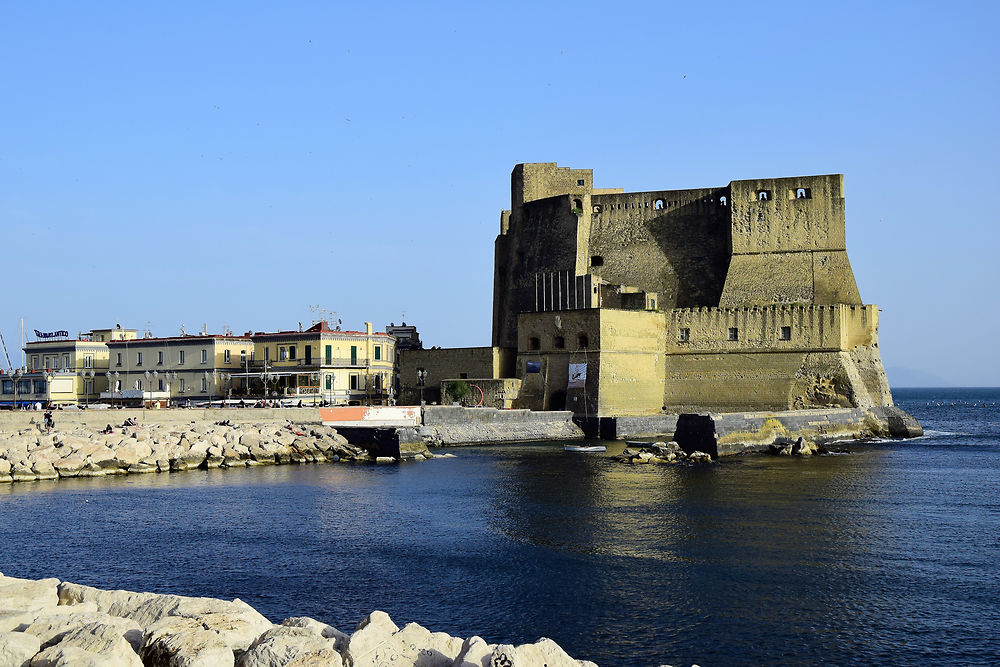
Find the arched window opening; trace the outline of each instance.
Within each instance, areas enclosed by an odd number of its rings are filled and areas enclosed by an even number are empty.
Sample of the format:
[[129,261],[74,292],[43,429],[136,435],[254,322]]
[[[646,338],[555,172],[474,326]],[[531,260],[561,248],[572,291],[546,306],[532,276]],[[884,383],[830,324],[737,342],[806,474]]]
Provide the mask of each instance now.
[[769,201],[771,198],[771,192],[767,190],[761,190],[757,192],[757,201]]
[[809,188],[797,188],[795,192],[795,199],[811,199],[811,192]]
[[654,209],[657,210],[661,210],[665,207],[665,203],[663,199],[657,199],[654,203]]
[[724,207],[727,206],[727,201],[728,201],[726,196],[720,196],[719,199],[719,204]]
[[554,349],[565,349],[565,338],[562,336],[556,336],[553,340],[553,345]]
[[594,205],[593,208],[593,213],[597,214],[601,213],[601,206],[599,205]]
[[585,349],[589,348],[589,339],[588,335],[584,333],[580,333],[578,336],[578,347],[581,349]]
[[575,198],[573,201],[573,211],[579,213],[583,211],[583,205],[581,199]]
[[540,350],[540,339],[537,337],[529,337],[529,350]]

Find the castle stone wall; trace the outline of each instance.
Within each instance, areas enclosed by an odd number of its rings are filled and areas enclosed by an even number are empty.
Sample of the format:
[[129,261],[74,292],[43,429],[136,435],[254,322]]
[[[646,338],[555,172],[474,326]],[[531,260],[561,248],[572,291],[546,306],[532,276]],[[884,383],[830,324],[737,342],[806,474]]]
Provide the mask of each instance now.
[[598,416],[623,415],[642,415],[658,413],[663,405],[662,400],[666,370],[664,312],[627,311],[603,309],[600,316],[601,339]]
[[725,281],[729,262],[730,215],[728,205],[728,189],[676,190],[592,196],[588,260],[599,257],[599,264],[587,268],[608,281],[658,293],[658,306],[663,309],[682,307],[718,305]]
[[500,287],[494,293],[499,297],[494,304],[494,345],[502,347],[515,347],[518,313],[535,310],[535,275],[541,273],[555,273],[576,270],[578,226],[581,216],[574,211],[574,196],[563,195],[530,202],[511,211],[509,232],[498,237],[495,249],[497,265],[495,277]]
[[399,379],[401,384],[399,402],[403,405],[415,405],[419,403],[420,391],[416,370],[421,367],[427,371],[423,393],[425,402],[430,403],[440,402],[442,398],[440,390],[441,382],[453,378],[492,378],[501,377],[504,371],[506,351],[491,347],[470,347],[462,348],[399,350]]
[[[876,306],[792,306],[780,305],[754,308],[720,309],[711,308],[677,309],[669,312],[667,317],[666,350],[672,354],[711,352],[789,351],[846,350],[858,345],[870,345],[877,342],[878,310]],[[730,329],[735,329],[735,340],[730,340]],[[789,339],[781,339],[784,327]]]
[[732,259],[719,306],[726,308],[777,303],[860,304],[861,300],[846,252],[843,176],[833,175],[734,181],[730,185],[732,225],[731,234]]

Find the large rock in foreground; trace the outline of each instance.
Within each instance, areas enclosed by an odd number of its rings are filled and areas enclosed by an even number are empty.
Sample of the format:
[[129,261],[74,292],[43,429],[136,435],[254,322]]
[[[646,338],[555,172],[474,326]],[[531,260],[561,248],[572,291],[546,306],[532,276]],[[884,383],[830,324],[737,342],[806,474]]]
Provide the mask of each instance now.
[[429,630],[413,622],[400,629],[385,612],[374,611],[349,635],[312,618],[296,617],[274,625],[245,602],[103,589],[53,579],[31,580],[0,576],[0,666],[26,667],[366,667],[391,664],[397,667],[578,667],[594,663],[574,660],[553,641],[542,637],[536,643],[517,646],[488,644],[479,637],[464,639]]

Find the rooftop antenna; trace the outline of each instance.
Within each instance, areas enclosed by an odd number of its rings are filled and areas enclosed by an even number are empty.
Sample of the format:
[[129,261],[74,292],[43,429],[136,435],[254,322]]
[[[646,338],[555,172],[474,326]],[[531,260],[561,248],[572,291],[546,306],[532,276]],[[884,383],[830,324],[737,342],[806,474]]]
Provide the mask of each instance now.
[[147,322],[144,331],[143,337],[148,339],[153,337],[150,326],[150,322],[148,320]]
[[308,307],[313,316],[312,324],[316,324],[320,321],[324,321],[329,324],[333,322],[333,317],[337,314],[324,308],[319,304],[315,304]]
[[207,322],[205,322],[201,331],[201,335],[203,336],[207,336],[208,335],[207,326]]
[[225,323],[223,323],[223,325],[222,329],[223,335],[230,336],[232,335],[232,331],[230,327]]
[[180,326],[180,336],[185,337],[183,336],[187,336],[187,334],[183,322]]

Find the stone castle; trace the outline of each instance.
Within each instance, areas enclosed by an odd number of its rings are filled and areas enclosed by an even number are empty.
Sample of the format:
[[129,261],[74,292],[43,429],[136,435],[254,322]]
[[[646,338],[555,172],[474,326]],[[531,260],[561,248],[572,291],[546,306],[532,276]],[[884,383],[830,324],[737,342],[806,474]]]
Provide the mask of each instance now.
[[[846,251],[843,175],[829,175],[734,181],[722,187],[625,193],[622,189],[593,188],[593,170],[560,167],[553,163],[517,164],[511,175],[511,209],[502,212],[495,247],[493,327],[491,347],[407,351],[400,356],[401,400],[450,401],[447,388],[462,380],[476,389],[464,402],[539,410],[568,409],[580,416],[598,417],[704,411],[783,410],[833,406],[866,408],[893,405],[878,349],[878,307],[862,302]],[[425,386],[417,387],[418,368]]]

